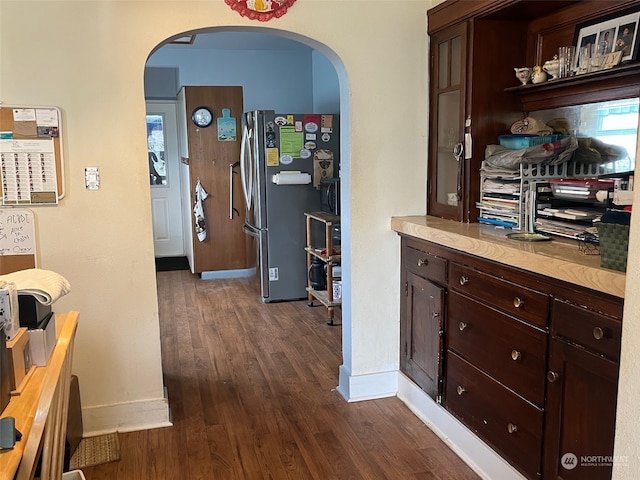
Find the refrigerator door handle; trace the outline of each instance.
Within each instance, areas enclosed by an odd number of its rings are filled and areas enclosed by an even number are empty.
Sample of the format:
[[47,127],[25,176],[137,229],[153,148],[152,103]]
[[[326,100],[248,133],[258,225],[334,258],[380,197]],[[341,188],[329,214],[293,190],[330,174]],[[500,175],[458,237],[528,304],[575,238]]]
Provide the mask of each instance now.
[[240,169],[241,173],[241,183],[247,211],[249,211],[251,207],[252,189],[252,184],[251,179],[252,173],[251,151],[249,139],[250,137],[250,132],[246,124],[243,128],[241,147]]
[[234,212],[240,215],[239,211],[233,206],[234,198],[234,180],[233,176],[235,172],[235,168],[239,166],[240,160],[234,163],[229,165],[229,185],[230,183],[229,192],[230,192],[229,197],[229,219],[233,221]]

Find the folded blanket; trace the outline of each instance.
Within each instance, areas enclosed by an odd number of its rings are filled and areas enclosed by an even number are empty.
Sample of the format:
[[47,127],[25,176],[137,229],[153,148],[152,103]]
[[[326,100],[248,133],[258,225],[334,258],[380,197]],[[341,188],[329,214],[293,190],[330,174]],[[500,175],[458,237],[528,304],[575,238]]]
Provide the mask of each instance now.
[[4,275],[0,275],[0,281],[3,281],[15,284],[17,291],[19,295],[32,295],[41,303],[45,305],[51,305],[59,298],[69,293],[71,289],[69,282],[62,276],[57,273],[52,271],[34,268],[18,271]]

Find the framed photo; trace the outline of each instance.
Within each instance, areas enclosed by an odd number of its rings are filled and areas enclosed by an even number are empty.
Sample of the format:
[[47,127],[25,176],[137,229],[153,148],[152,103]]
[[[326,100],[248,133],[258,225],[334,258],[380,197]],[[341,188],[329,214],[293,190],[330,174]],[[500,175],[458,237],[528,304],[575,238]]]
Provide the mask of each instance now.
[[639,33],[640,21],[640,8],[634,11],[626,11],[594,19],[577,25],[574,37],[574,43],[578,51],[579,47],[596,46],[599,54],[606,55],[616,52],[621,52],[620,63],[639,61],[639,50],[640,37]]

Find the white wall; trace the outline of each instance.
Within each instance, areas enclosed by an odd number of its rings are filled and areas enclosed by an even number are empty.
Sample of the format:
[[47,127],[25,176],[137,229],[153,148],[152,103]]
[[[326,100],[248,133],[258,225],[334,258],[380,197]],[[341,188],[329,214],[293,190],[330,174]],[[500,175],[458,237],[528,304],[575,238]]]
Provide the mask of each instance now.
[[[430,1],[329,1],[299,0],[284,17],[262,24],[239,16],[221,1],[22,1],[0,0],[0,99],[6,104],[56,105],[62,109],[63,117],[67,197],[55,208],[34,207],[38,229],[40,266],[57,271],[69,279],[74,291],[54,305],[58,311],[78,309],[81,313],[73,372],[79,376],[87,431],[135,429],[166,422],[166,408],[163,404],[159,334],[146,151],[143,74],[148,55],[166,38],[189,30],[219,26],[266,26],[307,36],[326,46],[322,53],[345,67],[339,75],[342,94],[343,155],[349,157],[350,184],[343,185],[350,198],[343,220],[351,224],[351,250],[344,255],[354,268],[345,281],[343,392],[358,391],[352,379],[368,379],[369,374],[384,372],[387,379],[398,370],[398,310],[399,252],[397,236],[389,228],[390,215],[424,213],[426,161],[426,40],[424,16]],[[102,186],[98,192],[86,192],[83,183],[84,166],[100,167]]]

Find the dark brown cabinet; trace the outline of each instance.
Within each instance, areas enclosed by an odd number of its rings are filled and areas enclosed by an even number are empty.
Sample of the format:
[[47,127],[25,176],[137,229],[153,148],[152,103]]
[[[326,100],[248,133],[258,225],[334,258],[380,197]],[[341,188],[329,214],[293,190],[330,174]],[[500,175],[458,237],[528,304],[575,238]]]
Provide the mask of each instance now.
[[487,260],[402,234],[401,305],[400,327],[401,371],[526,477],[531,479],[602,480],[611,478],[623,303],[622,299]]
[[427,211],[429,215],[472,223],[479,221],[477,204],[480,194],[480,169],[487,145],[496,144],[499,135],[508,133],[513,123],[538,110],[640,96],[640,63],[534,85],[519,86],[513,67],[540,65],[553,58],[560,46],[573,44],[577,24],[640,6],[640,0],[561,0],[549,1],[527,0],[448,0],[428,10],[428,32],[430,36],[429,135],[427,197]]
[[488,443],[510,463],[529,478],[539,478],[542,444],[543,422],[543,410],[529,402],[452,351],[447,351],[446,391],[445,406],[469,428]]
[[430,215],[467,222],[476,222],[478,215],[476,204],[479,194],[479,173],[486,145],[491,143],[515,121],[522,117],[519,97],[504,94],[504,86],[512,84],[515,78],[511,66],[521,63],[521,52],[511,48],[505,48],[504,42],[507,37],[510,42],[524,41],[525,34],[520,25],[500,20],[488,19],[481,20],[469,19],[438,31],[430,31],[430,116],[427,209]]
[[403,290],[403,301],[401,305],[401,315],[403,319],[400,332],[401,350],[401,370],[436,401],[440,401],[442,390],[442,369],[443,327],[445,296],[446,289],[441,285],[445,281],[446,269],[446,262],[424,250],[417,249],[408,244],[403,247],[402,260],[405,267],[402,274]]
[[463,258],[449,260],[449,299],[446,323],[447,370],[445,374],[446,390],[444,406],[497,451],[517,469],[530,478],[538,478],[541,470],[546,362],[547,358],[547,334],[549,294],[533,289],[524,275],[506,275],[500,270],[500,276],[492,274],[492,265],[470,264]]
[[463,183],[465,171],[464,166],[464,130],[466,82],[467,22],[436,33],[431,38],[432,63],[430,116],[436,120],[431,125],[430,162],[429,166],[428,201],[430,211],[435,215],[456,219],[462,219],[465,194]]
[[620,344],[621,322],[617,319],[557,299],[553,305],[551,318],[554,335],[550,343],[549,368],[547,375],[547,414],[545,441],[546,451],[544,479],[583,480],[609,480],[612,473]]
[[450,301],[448,311],[447,348],[467,359],[498,382],[506,386],[535,405],[542,407],[544,401],[547,343],[547,334],[545,330],[531,326],[518,319],[478,301],[452,291],[449,295]]

